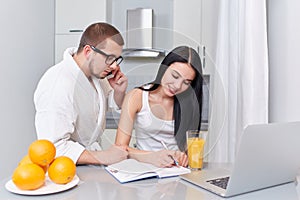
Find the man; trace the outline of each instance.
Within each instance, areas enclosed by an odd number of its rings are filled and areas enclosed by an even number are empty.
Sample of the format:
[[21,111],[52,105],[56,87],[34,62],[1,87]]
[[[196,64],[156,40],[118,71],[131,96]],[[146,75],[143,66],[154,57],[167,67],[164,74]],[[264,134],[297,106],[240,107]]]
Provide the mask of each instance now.
[[[34,101],[36,110],[35,123],[38,139],[47,139],[51,141],[55,144],[57,151],[57,156],[64,155],[69,157],[77,164],[101,164],[108,165],[126,159],[128,154],[125,147],[112,145],[108,150],[101,150],[101,136],[105,127],[105,116],[108,106],[120,109],[128,83],[127,77],[121,71],[119,65],[123,59],[121,55],[124,42],[122,37],[117,29],[106,23],[96,23],[89,26],[82,35],[78,49],[70,48],[65,51],[63,60],[59,63],[47,70],[41,79],[34,94]],[[108,79],[108,75],[113,77]]]

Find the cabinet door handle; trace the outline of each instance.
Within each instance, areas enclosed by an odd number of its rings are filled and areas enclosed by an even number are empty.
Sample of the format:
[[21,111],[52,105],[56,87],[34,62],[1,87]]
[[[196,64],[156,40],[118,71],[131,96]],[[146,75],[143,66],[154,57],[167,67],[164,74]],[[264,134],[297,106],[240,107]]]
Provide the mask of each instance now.
[[73,30],[69,30],[69,32],[83,32],[83,30],[78,30],[80,29],[76,30],[78,29],[71,29]]

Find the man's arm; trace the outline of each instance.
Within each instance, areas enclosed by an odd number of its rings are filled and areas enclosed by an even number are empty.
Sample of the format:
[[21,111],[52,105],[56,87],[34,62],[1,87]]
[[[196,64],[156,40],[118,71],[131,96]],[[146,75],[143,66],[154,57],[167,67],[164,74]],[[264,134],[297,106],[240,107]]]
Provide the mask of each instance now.
[[93,156],[93,153],[87,150],[84,150],[78,159],[76,164],[89,164],[98,165],[102,164],[94,157],[96,156]]
[[77,164],[85,164],[104,165],[109,165],[123,160],[127,158],[128,154],[126,147],[112,145],[109,149],[101,151],[92,151],[84,150],[80,156],[77,162]]

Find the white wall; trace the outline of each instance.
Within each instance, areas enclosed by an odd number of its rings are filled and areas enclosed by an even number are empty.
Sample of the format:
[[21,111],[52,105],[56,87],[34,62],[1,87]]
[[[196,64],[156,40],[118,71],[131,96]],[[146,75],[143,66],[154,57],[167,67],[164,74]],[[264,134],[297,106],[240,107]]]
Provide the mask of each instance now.
[[1,93],[0,104],[0,122],[1,126],[0,133],[1,137],[0,142],[0,180],[11,175],[13,170],[22,156],[26,154],[28,145],[36,138],[34,124],[34,116],[33,93],[37,83],[41,75],[48,67],[54,63],[54,0],[50,1],[30,0],[23,1],[15,0],[6,1],[0,0],[1,4],[0,11],[1,15],[0,22],[1,29],[0,36],[1,45],[0,52],[1,57],[0,66],[0,89]]
[[300,0],[268,0],[268,16],[269,28],[268,32],[269,42],[270,78],[270,107],[269,118],[270,122],[289,121],[300,121],[300,93],[299,91],[300,85],[300,25],[299,21],[300,15]]

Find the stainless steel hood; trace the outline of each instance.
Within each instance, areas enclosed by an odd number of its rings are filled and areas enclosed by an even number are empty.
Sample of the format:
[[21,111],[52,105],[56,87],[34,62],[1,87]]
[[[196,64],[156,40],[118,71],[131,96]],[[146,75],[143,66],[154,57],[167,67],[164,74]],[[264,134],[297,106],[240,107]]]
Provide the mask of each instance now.
[[126,57],[156,57],[165,56],[166,51],[159,49],[154,49],[153,46],[153,9],[149,8],[137,8],[135,9],[131,9],[127,10],[126,45],[128,47],[123,50],[123,55],[126,59]]
[[166,51],[164,50],[149,48],[125,48],[127,49],[123,49],[123,53],[122,56],[126,58],[143,57],[155,58],[156,57],[164,56],[166,55]]

